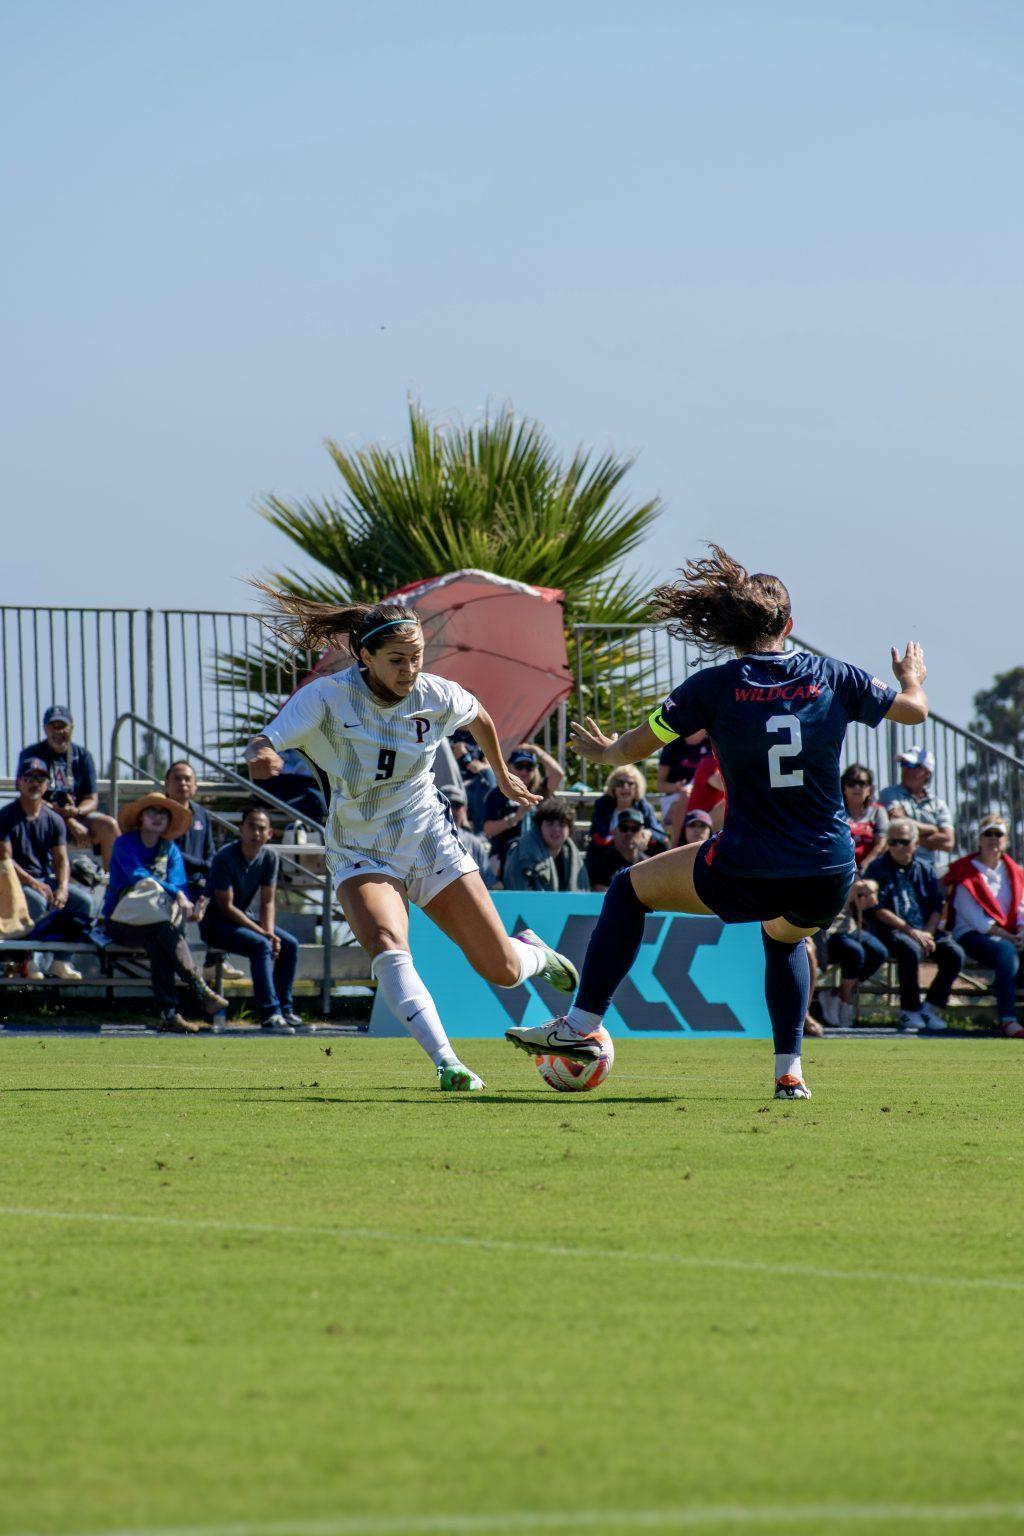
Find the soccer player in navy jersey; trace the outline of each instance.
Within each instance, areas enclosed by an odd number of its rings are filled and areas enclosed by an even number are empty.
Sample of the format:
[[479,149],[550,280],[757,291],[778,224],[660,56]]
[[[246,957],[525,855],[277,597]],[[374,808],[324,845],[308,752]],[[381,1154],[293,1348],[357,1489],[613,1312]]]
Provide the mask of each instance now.
[[776,576],[749,573],[714,543],[708,557],[686,563],[677,583],[657,588],[651,599],[654,618],[669,621],[669,632],[710,652],[734,651],[734,658],[695,673],[669,695],[647,722],[619,736],[607,736],[591,718],[571,730],[579,754],[609,767],[643,760],[674,739],[707,729],[721,766],[729,802],[724,828],[712,839],[670,850],[615,876],[591,938],[576,999],[566,1015],[541,1026],[508,1029],[506,1039],[535,1055],[554,1052],[577,1059],[592,1060],[601,1050],[594,1037],[617,987],[632,966],[640,947],[645,916],[654,909],[716,915],[724,922],[761,922],[766,964],[765,989],[775,1048],[775,1098],[810,1098],[801,1070],[800,1045],[811,983],[804,939],[829,924],[845,903],[857,869],[840,784],[839,757],[850,722],[876,726],[884,719],[917,726],[928,717],[923,649],[915,641],[890,656],[899,691],[849,663],[784,648],[793,627],[788,591]]

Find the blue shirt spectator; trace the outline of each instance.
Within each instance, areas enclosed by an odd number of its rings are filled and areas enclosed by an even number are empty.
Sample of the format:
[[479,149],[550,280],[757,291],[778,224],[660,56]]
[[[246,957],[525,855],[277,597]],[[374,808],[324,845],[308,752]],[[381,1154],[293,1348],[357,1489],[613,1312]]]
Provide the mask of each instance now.
[[67,834],[63,819],[50,807],[44,803],[39,804],[34,815],[18,799],[4,807],[0,814],[0,844],[7,843],[16,866],[35,881],[51,881],[54,876],[51,855],[54,848],[67,846]]
[[163,838],[149,848],[136,831],[123,834],[115,842],[111,860],[108,887],[102,910],[105,918],[111,916],[121,897],[134,885],[145,879],[155,879],[170,896],[187,893],[187,880],[182,854],[175,843]]
[[69,708],[62,705],[50,705],[43,715],[44,740],[25,748],[20,755],[18,771],[28,758],[43,761],[48,771],[46,798],[64,818],[70,841],[80,849],[92,848],[100,853],[105,867],[109,867],[111,851],[120,829],[115,819],[99,811],[98,788],[95,764],[91,754],[83,747],[72,741],[73,721]]
[[[919,853],[915,853],[907,865],[902,866],[887,852],[870,863],[864,875],[878,883],[878,906],[896,915],[915,929],[922,929],[933,914],[941,912],[945,903],[943,887],[931,868],[926,864]],[[871,910],[868,914],[868,921],[873,927],[876,923],[875,913]]]

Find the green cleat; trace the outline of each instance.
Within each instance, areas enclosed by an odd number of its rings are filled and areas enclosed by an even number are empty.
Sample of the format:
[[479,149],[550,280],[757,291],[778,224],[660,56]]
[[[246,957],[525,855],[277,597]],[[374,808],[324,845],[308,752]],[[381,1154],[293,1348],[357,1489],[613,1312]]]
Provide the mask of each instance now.
[[437,1067],[438,1084],[442,1091],[455,1092],[475,1092],[483,1090],[486,1085],[482,1079],[459,1061],[455,1060]]
[[539,948],[544,952],[546,959],[544,967],[539,976],[557,990],[569,994],[574,993],[579,986],[579,973],[568,958],[553,950],[533,930],[525,929],[514,936],[519,940]]

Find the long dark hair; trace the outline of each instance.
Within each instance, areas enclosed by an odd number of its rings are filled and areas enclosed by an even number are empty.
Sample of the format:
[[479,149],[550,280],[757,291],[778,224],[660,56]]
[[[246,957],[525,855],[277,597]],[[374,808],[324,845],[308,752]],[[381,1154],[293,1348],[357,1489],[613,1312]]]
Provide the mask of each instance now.
[[676,638],[693,641],[700,649],[712,653],[730,649],[743,653],[765,648],[766,642],[777,641],[792,611],[788,591],[779,578],[765,573],[750,573],[719,546],[711,542],[709,556],[688,561],[679,571],[680,581],[657,587],[648,598],[654,619],[668,622],[668,632]]
[[400,604],[392,603],[338,605],[313,601],[276,589],[254,578],[250,583],[262,593],[270,608],[262,620],[270,630],[287,644],[297,649],[320,651],[337,646],[344,639],[351,655],[358,661],[361,649],[365,648],[373,653],[394,638],[411,639],[410,628],[419,633],[420,621],[415,611]]

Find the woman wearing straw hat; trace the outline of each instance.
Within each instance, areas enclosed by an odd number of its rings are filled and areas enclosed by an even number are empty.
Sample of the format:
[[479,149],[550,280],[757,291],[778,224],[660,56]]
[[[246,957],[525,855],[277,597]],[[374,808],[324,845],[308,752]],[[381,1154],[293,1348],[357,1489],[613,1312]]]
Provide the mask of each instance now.
[[123,833],[113,844],[107,893],[102,912],[107,933],[116,943],[145,950],[150,964],[154,996],[160,1009],[159,1029],[163,1032],[196,1033],[201,1026],[182,1017],[177,1010],[175,976],[182,979],[208,1014],[227,1006],[227,1001],[212,990],[197,971],[180,926],[193,912],[187,896],[184,860],[173,839],[183,836],[191,824],[191,811],[162,793],[152,792],[134,801],[122,808],[118,819]]
[[1004,1036],[1024,1039],[1024,1027],[1016,1017],[1015,996],[1019,976],[1024,964],[1024,870],[1006,855],[1008,823],[1000,813],[990,813],[980,820],[978,851],[954,862],[945,878],[952,895],[953,938],[974,962],[994,972],[993,984],[999,1021]]

